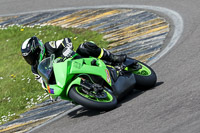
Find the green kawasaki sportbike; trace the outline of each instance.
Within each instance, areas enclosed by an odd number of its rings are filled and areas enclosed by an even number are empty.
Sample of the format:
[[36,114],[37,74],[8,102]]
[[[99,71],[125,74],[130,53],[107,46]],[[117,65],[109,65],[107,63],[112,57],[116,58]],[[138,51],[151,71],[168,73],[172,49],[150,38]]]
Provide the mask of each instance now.
[[65,60],[58,58],[55,59],[54,55],[45,59],[39,64],[38,69],[39,74],[41,75],[46,85],[49,94],[54,97],[60,96],[63,99],[72,101],[83,106],[87,108],[98,110],[109,110],[115,108],[119,99],[123,97],[136,86],[140,86],[144,88],[149,88],[154,86],[156,82],[157,78],[155,73],[150,67],[143,63],[138,61],[137,65],[135,65],[136,60],[129,58],[125,59],[127,60],[121,64],[113,65],[109,64],[109,63],[93,57],[85,58],[80,57],[78,54],[74,54],[73,56]]

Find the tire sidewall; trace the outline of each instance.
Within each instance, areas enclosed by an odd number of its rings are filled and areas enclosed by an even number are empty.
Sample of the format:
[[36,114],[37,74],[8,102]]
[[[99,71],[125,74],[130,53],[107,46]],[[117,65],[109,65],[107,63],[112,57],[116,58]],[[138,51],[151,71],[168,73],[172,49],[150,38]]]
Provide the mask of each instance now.
[[137,86],[142,87],[149,88],[154,87],[157,81],[157,77],[156,74],[153,69],[144,63],[139,61],[137,61],[148,68],[151,72],[151,74],[147,76],[145,76],[134,74],[135,75],[136,83]]
[[117,104],[117,100],[115,96],[111,93],[109,94],[111,94],[113,98],[111,102],[99,102],[88,99],[80,94],[76,91],[76,86],[74,86],[70,89],[69,93],[69,97],[74,101],[79,104],[87,108],[95,110],[110,110],[115,108]]

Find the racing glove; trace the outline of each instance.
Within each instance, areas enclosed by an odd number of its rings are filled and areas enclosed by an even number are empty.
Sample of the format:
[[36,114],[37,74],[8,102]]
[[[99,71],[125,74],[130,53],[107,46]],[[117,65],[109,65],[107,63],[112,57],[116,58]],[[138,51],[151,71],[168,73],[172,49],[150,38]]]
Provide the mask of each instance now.
[[69,47],[65,47],[62,52],[63,56],[63,57],[68,58],[70,58],[75,52]]
[[39,74],[33,73],[35,77],[35,81],[36,80],[40,83],[41,83],[43,89],[47,89],[46,88],[43,81],[41,76]]

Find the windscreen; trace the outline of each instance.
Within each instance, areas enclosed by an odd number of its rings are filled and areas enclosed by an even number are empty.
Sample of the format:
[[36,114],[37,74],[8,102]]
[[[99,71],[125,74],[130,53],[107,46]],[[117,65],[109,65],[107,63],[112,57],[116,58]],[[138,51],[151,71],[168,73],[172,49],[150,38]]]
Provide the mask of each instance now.
[[38,66],[38,72],[39,74],[43,79],[46,83],[48,83],[50,78],[53,71],[53,67],[52,63],[53,65],[51,58],[49,57],[41,61],[39,65]]

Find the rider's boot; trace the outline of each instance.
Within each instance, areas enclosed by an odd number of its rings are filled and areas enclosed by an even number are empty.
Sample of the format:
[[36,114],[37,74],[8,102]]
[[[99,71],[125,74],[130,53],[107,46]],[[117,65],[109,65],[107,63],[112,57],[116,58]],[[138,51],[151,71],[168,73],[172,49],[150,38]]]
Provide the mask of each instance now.
[[113,63],[121,63],[125,61],[127,57],[127,55],[125,54],[119,55],[115,55],[104,49],[100,49],[102,50],[100,55],[99,58]]

